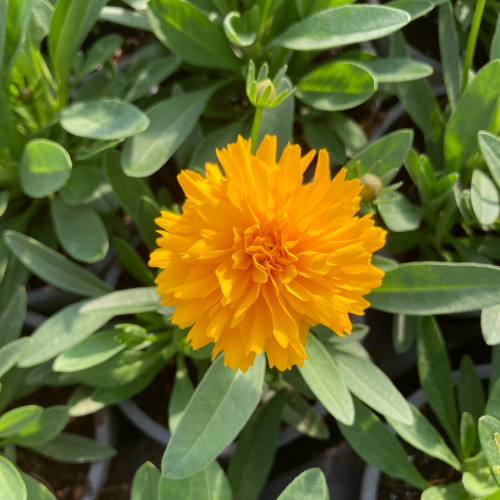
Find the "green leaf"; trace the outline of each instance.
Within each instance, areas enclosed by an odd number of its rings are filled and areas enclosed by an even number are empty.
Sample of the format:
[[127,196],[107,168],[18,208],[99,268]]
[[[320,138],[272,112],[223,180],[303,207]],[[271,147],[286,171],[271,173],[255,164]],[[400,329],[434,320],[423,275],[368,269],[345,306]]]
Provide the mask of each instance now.
[[400,9],[407,12],[411,17],[412,21],[426,14],[431,11],[434,7],[433,2],[426,0],[393,0],[384,5],[395,8]]
[[118,152],[112,151],[107,154],[105,163],[106,173],[119,204],[132,219],[137,222],[137,212],[138,202],[142,196],[146,196],[152,198],[153,194],[147,183],[143,179],[133,178],[125,174],[121,168],[120,163],[120,158]]
[[20,474],[14,465],[4,457],[0,455],[0,490],[2,493],[2,500],[27,500],[27,490]]
[[500,60],[495,60],[484,66],[477,74],[475,78],[467,87],[462,94],[456,110],[450,116],[445,130],[444,143],[444,151],[447,172],[458,171],[467,161],[478,146],[477,135],[480,130],[487,130],[497,107],[500,90],[496,84],[500,79]]
[[163,477],[160,479],[159,492],[158,498],[162,500],[166,499],[171,500],[196,500],[200,499],[213,500],[232,500],[231,489],[223,470],[217,461],[212,461],[207,467],[195,474],[189,477],[180,479],[174,479]]
[[310,149],[314,149],[318,151],[321,149],[326,149],[329,155],[330,160],[336,164],[344,164],[346,160],[346,154],[343,145],[336,135],[330,121],[330,122],[318,122],[318,123],[306,121],[302,125],[302,129],[304,133],[305,139]]
[[0,190],[0,217],[4,214],[7,209],[9,201],[10,194],[9,191],[5,190]]
[[22,354],[22,353],[30,342],[30,338],[24,337],[22,338],[16,339],[0,348],[0,378],[13,366],[14,366]]
[[78,49],[96,22],[102,7],[106,4],[106,0],[90,0],[83,2],[73,2],[73,0],[59,0],[56,5],[52,18],[48,38],[48,49],[54,71],[60,84],[63,88],[67,88],[69,77],[73,64],[75,54]]
[[138,201],[137,210],[137,222],[142,240],[150,251],[157,247],[156,243],[158,226],[155,222],[156,218],[160,217],[160,208],[156,202],[150,198],[144,196]]
[[400,314],[394,315],[392,335],[394,349],[396,353],[401,354],[407,351],[412,346],[415,341],[419,318],[416,316],[412,316]]
[[444,485],[433,486],[425,490],[421,496],[421,500],[470,500],[470,496],[465,490],[462,483],[455,483]]
[[451,2],[447,0],[446,2],[439,6],[438,30],[439,34],[439,43],[444,82],[451,110],[455,112],[460,96],[460,89],[462,78],[462,71],[459,48],[459,45],[455,19]]
[[490,60],[500,59],[500,18],[497,18],[495,30],[490,49]]
[[451,368],[442,336],[436,321],[431,317],[425,317],[421,319],[420,326],[417,332],[417,360],[420,383],[426,395],[429,405],[448,435],[455,448],[460,450],[459,432],[457,418],[457,411],[454,394],[454,387],[451,374]]
[[273,44],[296,50],[309,50],[326,49],[379,38],[398,30],[410,21],[410,17],[406,12],[389,7],[369,5],[349,5],[325,9],[299,22],[292,25],[274,40]]
[[373,143],[368,145],[353,157],[349,161],[346,165],[348,171],[347,178],[351,179],[363,175],[368,172],[380,178],[384,184],[390,183],[397,174],[409,151],[413,140],[413,131],[409,129],[403,129],[386,135],[380,139]]
[[300,500],[304,499],[313,500],[328,500],[330,498],[325,478],[323,472],[318,468],[313,468],[307,470],[302,473],[291,482],[280,495],[277,500]]
[[388,271],[385,276],[382,285],[368,296],[368,300],[373,308],[387,312],[414,315],[443,314],[481,309],[498,303],[498,299],[500,292],[500,268],[496,266],[477,264],[423,262],[399,265],[396,269]]
[[223,22],[223,26],[226,36],[230,42],[242,47],[250,46],[255,42],[257,35],[256,31],[248,31],[244,25],[241,14],[235,10],[226,15]]
[[472,360],[469,356],[465,355],[460,362],[459,373],[459,379],[457,387],[457,393],[459,414],[466,412],[470,413],[476,421],[484,414],[486,402],[483,386],[474,368],[474,364]]
[[194,392],[194,387],[190,379],[182,356],[177,356],[177,367],[171,396],[169,401],[168,410],[168,426],[172,433],[175,432],[187,406]]
[[18,433],[12,440],[17,445],[27,447],[34,447],[42,445],[56,438],[63,430],[66,426],[69,420],[69,407],[64,405],[57,405],[44,409],[42,414],[38,420]]
[[159,485],[161,474],[159,470],[150,462],[145,462],[137,471],[134,476],[133,480],[130,500],[143,500],[147,499],[156,500],[161,500],[158,496]]
[[99,364],[115,355],[126,348],[125,344],[116,339],[118,333],[116,329],[100,331],[86,339],[59,355],[55,360],[53,366],[53,370],[57,372],[72,372],[86,369]]
[[477,421],[469,412],[463,412],[460,421],[460,437],[461,455],[464,460],[472,456],[474,452],[477,447],[477,443],[478,439],[476,427],[477,427]]
[[318,399],[335,418],[341,422],[348,424],[352,424],[354,417],[354,408],[352,399],[339,369],[334,361],[322,343],[310,333],[306,346],[307,358],[303,366],[299,369],[301,374],[309,387]]
[[281,416],[286,397],[284,391],[278,393],[258,410],[240,435],[236,449],[231,458],[228,468],[228,478],[234,495],[241,500],[253,500],[257,499],[271,469],[274,459],[279,437]]
[[45,444],[34,448],[37,452],[54,460],[62,462],[73,463],[85,463],[92,462],[109,458],[115,455],[115,450],[108,446],[103,445],[91,439],[78,435],[63,432],[53,440]]
[[337,365],[348,388],[355,395],[366,404],[387,417],[391,417],[396,420],[410,425],[412,421],[412,414],[409,405],[388,377],[370,360],[362,358],[333,349],[328,350]]
[[449,448],[444,440],[436,429],[420,411],[414,406],[409,404],[413,415],[413,423],[408,425],[388,417],[388,421],[399,436],[411,445],[428,455],[438,459],[448,464],[452,467],[459,471],[461,470],[461,463]]
[[41,406],[33,405],[28,405],[16,408],[15,408],[3,414],[0,418],[0,438],[9,438],[16,435],[25,428],[29,426],[40,418],[43,412],[43,408]]
[[171,51],[188,63],[198,66],[239,72],[239,62],[231,49],[221,26],[211,21],[206,15],[191,4],[174,0],[151,0],[148,4],[148,18],[153,31],[161,42]]
[[71,205],[78,205],[88,203],[99,194],[99,190],[103,183],[103,174],[101,168],[90,165],[80,165],[72,169],[71,175],[68,181],[59,193],[66,204]]
[[109,248],[109,242],[106,229],[100,217],[96,211],[90,207],[82,205],[76,206],[67,205],[60,198],[54,197],[50,199],[50,205],[52,218],[58,239],[65,251],[75,259],[83,262],[90,263],[98,261],[104,258]]
[[20,472],[21,477],[25,484],[27,491],[27,498],[31,500],[56,500],[56,497],[48,490],[46,486],[41,483],[28,474]]
[[5,241],[10,249],[25,266],[42,279],[58,288],[80,295],[87,296],[101,295],[112,290],[109,286],[93,274],[52,249],[29,237],[14,231],[7,231],[4,236]]
[[478,141],[479,145],[487,164],[492,177],[495,181],[498,187],[500,188],[500,138],[499,138],[487,131],[480,131],[478,134]]
[[91,46],[85,56],[85,63],[79,75],[81,77],[95,70],[100,66],[101,66],[112,57],[116,50],[120,48],[123,43],[123,37],[115,33],[111,33],[100,38]]
[[335,111],[352,108],[368,100],[374,93],[376,89],[376,83],[371,73],[361,65],[356,63],[342,61],[331,63],[321,66],[304,76],[299,83],[297,95],[301,100],[317,109],[328,111]]
[[500,304],[499,304],[484,308],[481,313],[481,329],[483,337],[487,345],[495,345],[500,343]]
[[497,484],[500,485],[500,451],[497,446],[496,443],[500,434],[500,420],[488,415],[480,417],[478,426],[479,430],[479,437],[481,446]]
[[125,100],[131,102],[147,95],[154,86],[160,83],[174,73],[178,69],[181,64],[181,59],[175,56],[168,56],[170,57],[159,58],[151,62],[135,75],[130,87],[125,96]]
[[96,331],[110,319],[112,315],[105,312],[91,314],[81,314],[80,309],[87,301],[81,301],[62,309],[47,320],[31,335],[32,343],[23,354],[22,358],[18,364],[20,367],[27,368],[40,364],[53,358],[62,352],[72,347]]
[[61,111],[60,118],[62,127],[68,132],[76,136],[104,140],[123,139],[141,133],[149,127],[149,118],[135,106],[116,98],[104,98],[96,100],[76,103]]
[[145,13],[119,7],[111,6],[105,6],[101,11],[99,15],[99,19],[138,30],[147,31],[151,31],[151,27]]
[[216,89],[215,85],[200,91],[187,93],[158,102],[145,112],[150,121],[150,126],[142,133],[126,141],[122,152],[121,161],[124,172],[128,175],[134,177],[145,177],[155,172],[165,164],[193,130],[208,101]]
[[223,366],[223,356],[220,356],[211,366],[198,386],[167,448],[162,461],[162,475],[173,478],[182,478],[193,474],[207,466],[236,436],[243,427],[259,401],[265,369],[265,356],[257,356],[254,364],[246,373]]
[[284,422],[294,427],[303,434],[315,439],[324,440],[329,438],[329,431],[324,421],[301,395],[296,391],[291,390],[287,394],[287,401],[283,411],[282,418]]
[[403,195],[397,192],[389,194],[386,198],[382,196],[377,199],[377,208],[380,215],[389,230],[396,232],[404,232],[418,229],[421,223],[423,215],[423,211],[422,207],[413,204]]
[[475,169],[472,174],[471,195],[471,202],[474,213],[481,225],[490,225],[494,223],[500,214],[500,195],[493,181],[482,171],[478,169]]
[[[393,83],[410,81],[427,77],[433,73],[432,67],[428,64],[404,58],[388,58],[386,59],[379,58],[367,61],[360,62],[359,65],[368,69],[375,78],[376,82],[381,83]],[[400,0],[403,1],[416,1],[414,0]],[[426,1],[424,3],[431,3]]]
[[20,286],[15,292],[4,310],[0,319],[0,347],[8,344],[18,338],[21,334],[25,318],[27,303],[27,297],[25,288]]
[[355,419],[353,424],[349,426],[339,421],[340,431],[357,454],[366,462],[372,464],[383,472],[393,477],[398,478],[422,490],[426,488],[428,484],[408,458],[406,452],[400,443],[386,426],[360,402],[355,400]]
[[135,278],[143,284],[147,286],[150,286],[154,284],[154,275],[144,262],[143,259],[127,241],[119,237],[116,237],[112,239],[112,244],[121,262],[126,270]]
[[24,193],[33,198],[41,198],[53,193],[65,185],[69,178],[72,166],[71,158],[65,149],[60,145],[52,141],[44,139],[33,139],[26,144],[19,166],[19,176],[22,189]]
[[85,314],[105,313],[111,315],[137,314],[143,312],[156,311],[160,304],[160,299],[156,287],[141,287],[113,292],[88,302],[80,309],[80,313]]

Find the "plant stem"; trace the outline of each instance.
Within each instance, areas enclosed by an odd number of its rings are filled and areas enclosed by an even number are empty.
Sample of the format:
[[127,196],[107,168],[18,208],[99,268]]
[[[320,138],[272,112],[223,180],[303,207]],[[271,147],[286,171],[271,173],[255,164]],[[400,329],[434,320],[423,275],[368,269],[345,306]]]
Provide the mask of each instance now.
[[468,74],[471,67],[474,54],[479,31],[479,29],[484,9],[486,0],[477,0],[469,34],[464,61],[463,75],[463,79],[462,92],[464,91],[467,85],[468,81]]
[[262,114],[264,107],[256,107],[251,133],[251,147],[252,153],[255,153],[257,148],[257,143],[259,132]]

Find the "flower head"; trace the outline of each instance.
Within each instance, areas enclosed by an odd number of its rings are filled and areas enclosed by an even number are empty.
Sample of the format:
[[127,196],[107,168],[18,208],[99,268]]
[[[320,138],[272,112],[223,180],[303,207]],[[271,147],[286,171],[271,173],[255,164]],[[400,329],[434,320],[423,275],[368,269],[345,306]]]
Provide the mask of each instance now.
[[299,145],[287,145],[278,163],[276,159],[277,137],[266,136],[255,155],[251,153],[250,142],[241,138],[217,153],[223,172],[217,164],[206,163],[206,178],[192,171],[182,171],[178,178],[187,198],[181,215],[163,211],[156,223],[161,227],[158,248],[152,252],[149,266],[163,268],[156,281],[163,305],[176,306],[171,321],[182,328],[192,327],[187,337],[194,350],[214,342],[213,357],[223,350],[226,365],[246,371],[258,354],[265,350],[270,366],[283,370],[302,364],[306,356],[305,348],[309,327],[322,323],[341,336],[352,331],[349,313],[361,315],[369,303],[362,297],[380,284],[384,273],[371,264],[372,253],[383,246],[386,232],[374,226],[371,214],[358,218],[361,187],[358,180],[345,181],[345,168],[331,181],[328,154],[324,149],[319,152],[315,175],[311,183],[303,185],[303,173],[313,158],[314,150],[302,157]]

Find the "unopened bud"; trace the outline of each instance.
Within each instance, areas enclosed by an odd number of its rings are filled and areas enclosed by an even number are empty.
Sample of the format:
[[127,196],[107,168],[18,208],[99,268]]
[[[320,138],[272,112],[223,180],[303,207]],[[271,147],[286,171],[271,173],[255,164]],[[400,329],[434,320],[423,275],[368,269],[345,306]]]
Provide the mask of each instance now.
[[[276,90],[273,83],[271,79],[267,78],[263,80],[256,83],[256,100],[259,105],[266,105],[271,102],[276,98]],[[261,98],[265,95],[267,95],[267,99],[265,99],[266,103],[260,103]]]
[[360,194],[363,201],[371,202],[377,198],[381,191],[383,187],[381,180],[376,176],[372,174],[368,173],[362,176],[359,180],[363,188]]
[[19,89],[19,97],[22,102],[25,103],[29,102],[32,98],[32,93],[30,89],[26,87],[23,87]]

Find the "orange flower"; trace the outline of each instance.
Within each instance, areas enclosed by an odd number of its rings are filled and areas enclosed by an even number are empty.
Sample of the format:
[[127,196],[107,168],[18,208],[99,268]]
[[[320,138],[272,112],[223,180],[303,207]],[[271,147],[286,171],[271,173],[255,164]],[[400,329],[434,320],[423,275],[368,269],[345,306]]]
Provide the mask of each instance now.
[[226,365],[246,371],[256,355],[265,350],[270,366],[283,370],[302,364],[306,356],[305,348],[309,327],[322,323],[341,336],[352,331],[349,313],[362,315],[369,303],[362,297],[380,284],[384,273],[371,264],[372,253],[383,246],[386,232],[374,226],[370,214],[358,218],[361,187],[358,180],[345,181],[345,168],[331,181],[328,155],[325,150],[320,150],[313,182],[303,185],[303,173],[315,155],[314,150],[302,157],[299,145],[288,145],[276,163],[276,136],[266,136],[255,155],[251,154],[250,142],[239,137],[237,142],[216,153],[226,175],[216,164],[206,163],[206,177],[189,170],[182,171],[178,178],[187,198],[181,215],[165,211],[155,221],[161,227],[158,248],[152,252],[149,265],[163,269],[156,280],[163,305],[176,307],[171,321],[183,329],[192,326],[187,338],[195,350],[214,342],[213,357],[224,350]]

